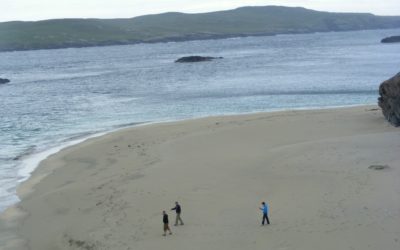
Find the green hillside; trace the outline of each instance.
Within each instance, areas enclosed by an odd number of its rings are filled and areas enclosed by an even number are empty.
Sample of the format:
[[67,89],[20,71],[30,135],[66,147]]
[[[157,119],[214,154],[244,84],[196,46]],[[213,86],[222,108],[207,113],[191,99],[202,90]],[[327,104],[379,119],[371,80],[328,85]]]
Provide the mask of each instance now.
[[256,35],[268,35],[284,33],[299,33],[372,29],[400,28],[400,16],[392,17],[377,16],[370,14],[342,13],[334,13],[315,11],[303,8],[297,8],[272,6],[264,7],[245,7],[232,10],[198,14],[168,13],[142,16],[128,19],[62,19],[31,22],[6,22],[0,23],[0,51],[43,49],[97,46],[153,42],[191,40]]

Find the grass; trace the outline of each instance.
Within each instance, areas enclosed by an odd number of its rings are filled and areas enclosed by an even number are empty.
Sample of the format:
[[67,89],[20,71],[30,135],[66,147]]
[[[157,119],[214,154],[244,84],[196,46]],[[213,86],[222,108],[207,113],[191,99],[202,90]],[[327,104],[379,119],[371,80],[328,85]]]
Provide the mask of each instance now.
[[129,44],[144,42],[176,41],[255,35],[268,35],[286,33],[299,33],[372,29],[400,28],[400,17],[391,17],[377,16],[370,14],[335,13],[315,11],[303,8],[271,6],[264,7],[244,7],[233,10],[198,14],[168,13],[142,16],[128,19],[61,19],[32,22],[8,22],[0,23],[0,51],[43,49]]

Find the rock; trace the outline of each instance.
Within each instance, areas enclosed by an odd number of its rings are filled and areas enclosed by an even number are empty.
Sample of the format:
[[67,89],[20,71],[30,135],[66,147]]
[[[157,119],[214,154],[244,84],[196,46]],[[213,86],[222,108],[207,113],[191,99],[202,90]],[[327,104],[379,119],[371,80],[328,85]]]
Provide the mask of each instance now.
[[370,168],[368,169],[375,170],[383,170],[391,168],[387,165],[372,165],[368,167]]
[[384,116],[392,125],[396,126],[400,126],[400,72],[398,74],[391,78],[385,81],[380,85],[379,90],[380,97],[378,99],[378,104],[381,108]]
[[392,37],[387,37],[381,40],[381,43],[393,43],[400,42],[400,36],[390,36]]
[[210,61],[216,59],[221,59],[224,57],[212,57],[194,56],[186,56],[188,57],[183,57],[176,60],[175,62],[178,63],[186,63],[197,62]]
[[10,83],[9,82],[11,81],[8,79],[0,78],[0,84]]

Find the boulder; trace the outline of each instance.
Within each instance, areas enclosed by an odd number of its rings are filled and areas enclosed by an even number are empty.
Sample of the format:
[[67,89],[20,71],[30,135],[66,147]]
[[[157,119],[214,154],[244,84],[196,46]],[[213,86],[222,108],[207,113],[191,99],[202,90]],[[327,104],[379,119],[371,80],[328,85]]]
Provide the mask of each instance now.
[[390,36],[392,37],[387,37],[381,40],[381,43],[393,43],[400,42],[400,36]]
[[11,81],[8,79],[0,78],[0,84],[10,83],[9,82]]
[[381,108],[384,116],[392,125],[396,126],[400,126],[400,72],[398,74],[382,83],[379,88],[379,92],[380,96],[378,100],[378,104]]
[[216,59],[222,59],[222,57],[212,57],[194,56],[188,56],[186,57],[182,57],[176,60],[175,62],[178,63],[188,63],[197,62],[210,61]]

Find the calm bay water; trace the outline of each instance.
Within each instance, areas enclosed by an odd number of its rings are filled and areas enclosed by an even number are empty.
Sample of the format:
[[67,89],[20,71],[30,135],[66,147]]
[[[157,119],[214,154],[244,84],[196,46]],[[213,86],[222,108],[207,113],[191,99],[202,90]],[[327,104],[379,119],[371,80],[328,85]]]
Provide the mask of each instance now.
[[[376,103],[378,84],[400,71],[400,44],[380,44],[380,39],[386,36],[400,34],[400,30],[386,30],[288,35],[158,44],[142,44],[138,45],[0,53],[0,76],[11,79],[11,84],[0,86],[0,211],[18,200],[15,194],[16,186],[28,176],[40,160],[61,147],[92,134],[136,123],[166,121],[221,114],[231,114],[288,109],[355,105]],[[194,55],[223,56],[222,60],[191,64],[177,64],[173,62],[180,56]]]

